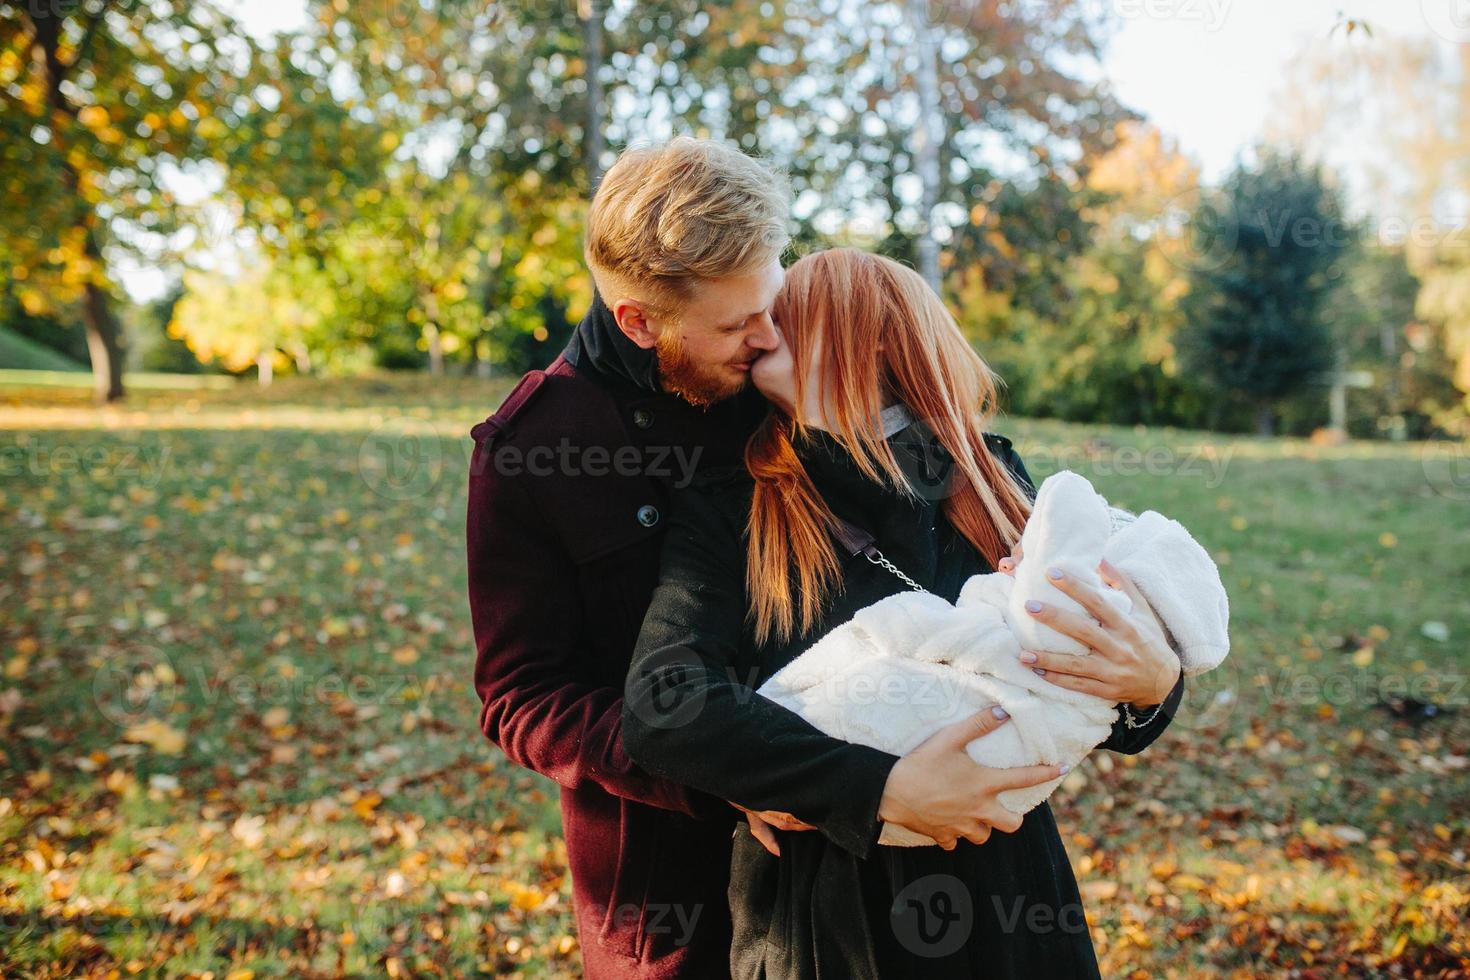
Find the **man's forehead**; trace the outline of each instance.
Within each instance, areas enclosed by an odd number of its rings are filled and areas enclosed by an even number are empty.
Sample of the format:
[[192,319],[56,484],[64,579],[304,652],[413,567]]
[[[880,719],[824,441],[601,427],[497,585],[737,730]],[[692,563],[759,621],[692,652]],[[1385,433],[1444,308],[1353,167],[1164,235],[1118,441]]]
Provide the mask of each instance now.
[[692,307],[709,316],[724,319],[754,316],[769,308],[784,282],[784,271],[778,264],[770,268],[749,276],[708,282],[699,292]]

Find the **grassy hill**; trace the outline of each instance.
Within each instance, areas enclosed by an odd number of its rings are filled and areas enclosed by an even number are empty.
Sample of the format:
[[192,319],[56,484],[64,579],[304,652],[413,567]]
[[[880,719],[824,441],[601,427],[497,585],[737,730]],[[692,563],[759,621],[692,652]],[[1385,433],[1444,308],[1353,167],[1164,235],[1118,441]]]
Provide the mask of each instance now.
[[87,366],[0,325],[0,369],[15,369],[84,372],[88,370]]

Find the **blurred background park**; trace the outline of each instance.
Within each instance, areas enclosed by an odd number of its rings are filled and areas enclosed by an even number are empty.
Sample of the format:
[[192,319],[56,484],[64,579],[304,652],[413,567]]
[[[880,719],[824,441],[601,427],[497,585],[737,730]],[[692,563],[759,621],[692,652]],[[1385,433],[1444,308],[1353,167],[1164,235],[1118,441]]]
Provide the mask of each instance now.
[[1215,554],[1232,599],[1232,658],[1193,686],[1172,729],[1142,757],[1090,757],[1053,798],[1106,976],[1470,976],[1470,687],[1470,12],[1461,0],[725,0],[510,0],[0,0],[0,976],[577,976],[578,963],[554,785],[509,765],[478,731],[462,556],[468,434],[523,372],[553,359],[591,298],[579,238],[589,190],[620,148],[684,133],[725,138],[785,169],[796,190],[796,250],[852,244],[909,261],[930,279],[1006,386],[998,422],[1038,478],[1065,466],[1087,475],[1114,503],[1176,516]]

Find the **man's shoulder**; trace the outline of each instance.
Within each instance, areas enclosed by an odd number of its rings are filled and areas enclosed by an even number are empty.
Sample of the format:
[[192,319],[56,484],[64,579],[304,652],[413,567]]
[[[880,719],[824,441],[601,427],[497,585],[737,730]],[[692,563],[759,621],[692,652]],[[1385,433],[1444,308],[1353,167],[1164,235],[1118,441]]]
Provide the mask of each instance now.
[[559,357],[546,368],[530,371],[521,378],[495,411],[471,429],[471,438],[477,443],[538,445],[571,427],[594,428],[607,418],[607,413],[599,410],[601,403],[611,398],[595,381],[578,372],[571,364]]

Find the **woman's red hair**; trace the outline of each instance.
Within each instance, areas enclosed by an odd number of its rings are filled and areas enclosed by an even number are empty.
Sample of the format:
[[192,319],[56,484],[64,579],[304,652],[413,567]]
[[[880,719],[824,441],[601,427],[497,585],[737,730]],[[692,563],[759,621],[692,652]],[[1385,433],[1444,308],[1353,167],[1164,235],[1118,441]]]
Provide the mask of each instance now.
[[[969,344],[938,296],[915,271],[892,260],[854,249],[838,248],[810,254],[789,267],[774,312],[794,361],[797,406],[805,403],[808,368],[820,347],[819,404],[827,405],[826,427],[868,477],[916,497],[882,432],[879,416],[886,403],[903,402],[954,460],[949,491],[941,506],[945,517],[993,566],[1010,553],[1031,511],[1030,500],[983,439],[995,412],[996,376]],[[797,409],[796,416],[774,410],[746,445],[745,462],[755,482],[748,532],[747,586],[756,641],[763,643],[773,637],[786,641],[811,627],[840,581],[840,565],[829,531],[832,516],[794,451],[812,423]]]

